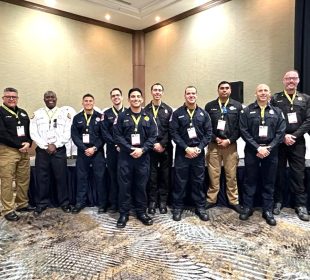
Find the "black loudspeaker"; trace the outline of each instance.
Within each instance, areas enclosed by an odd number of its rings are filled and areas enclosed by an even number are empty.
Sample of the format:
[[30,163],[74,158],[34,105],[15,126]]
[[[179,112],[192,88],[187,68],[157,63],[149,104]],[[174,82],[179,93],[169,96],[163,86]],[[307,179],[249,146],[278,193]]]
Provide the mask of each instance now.
[[244,85],[243,81],[237,81],[235,82],[230,82],[231,86],[231,98],[236,100],[243,104],[244,100]]

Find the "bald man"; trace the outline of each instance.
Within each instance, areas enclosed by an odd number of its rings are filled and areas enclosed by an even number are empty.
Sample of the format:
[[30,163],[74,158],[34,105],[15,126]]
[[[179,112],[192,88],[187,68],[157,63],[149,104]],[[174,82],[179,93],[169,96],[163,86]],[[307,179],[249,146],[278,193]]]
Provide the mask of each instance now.
[[261,84],[257,86],[255,94],[257,100],[241,111],[240,120],[240,131],[242,137],[246,143],[245,150],[245,173],[243,194],[244,212],[239,215],[239,220],[247,220],[253,213],[253,203],[257,185],[260,175],[260,170],[263,177],[262,198],[263,217],[270,226],[276,226],[276,221],[272,213],[273,205],[274,184],[276,179],[276,172],[278,161],[278,146],[283,140],[286,125],[282,110],[269,104],[270,96],[270,89],[266,84]]

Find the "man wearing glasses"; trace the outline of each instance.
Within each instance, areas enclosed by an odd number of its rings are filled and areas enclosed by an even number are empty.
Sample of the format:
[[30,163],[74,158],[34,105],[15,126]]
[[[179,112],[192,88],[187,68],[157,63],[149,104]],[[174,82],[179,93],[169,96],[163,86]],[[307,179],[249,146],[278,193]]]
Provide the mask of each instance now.
[[[1,199],[5,219],[9,221],[18,221],[19,217],[14,210],[16,205],[18,211],[23,212],[32,210],[28,205],[28,192],[30,176],[30,163],[28,151],[32,141],[31,140],[29,132],[29,118],[26,112],[17,106],[18,100],[18,91],[14,88],[5,88],[3,95],[3,104],[0,108],[0,168],[1,190]],[[16,196],[14,196],[12,185],[14,178],[16,183]]]
[[206,208],[210,208],[216,205],[218,195],[220,188],[220,179],[222,164],[222,161],[225,172],[226,178],[226,191],[230,207],[240,214],[242,210],[239,204],[238,189],[236,175],[238,163],[238,159],[237,146],[236,142],[240,135],[239,126],[239,118],[242,107],[241,103],[230,98],[231,90],[231,86],[229,82],[225,81],[221,81],[218,86],[218,98],[210,102],[205,106],[205,110],[209,113],[212,123],[213,132],[211,142],[208,147],[207,159],[210,182],[207,194],[207,203]]
[[283,202],[283,188],[285,184],[285,173],[288,160],[291,173],[290,171],[290,183],[291,189],[295,196],[295,210],[299,218],[304,221],[309,221],[309,217],[306,206],[307,202],[307,195],[304,183],[305,161],[305,154],[306,150],[305,143],[304,134],[310,130],[310,98],[308,95],[297,92],[297,87],[299,83],[299,75],[296,70],[292,70],[285,73],[283,80],[284,89],[282,92],[274,94],[271,103],[275,106],[279,107],[284,113],[286,124],[286,129],[283,143],[279,147],[279,161],[275,188],[274,199],[275,203],[273,211],[274,215],[279,215],[280,213]]
[[105,136],[108,138],[106,149],[107,159],[107,167],[110,177],[110,182],[108,192],[109,192],[110,208],[110,212],[116,212],[118,209],[118,196],[119,188],[117,180],[117,164],[119,151],[118,153],[118,147],[115,143],[113,139],[113,125],[119,113],[123,112],[125,109],[122,102],[123,98],[121,89],[117,88],[113,88],[110,93],[110,97],[112,102],[112,107],[104,111],[104,118],[103,125],[106,126],[109,133]]

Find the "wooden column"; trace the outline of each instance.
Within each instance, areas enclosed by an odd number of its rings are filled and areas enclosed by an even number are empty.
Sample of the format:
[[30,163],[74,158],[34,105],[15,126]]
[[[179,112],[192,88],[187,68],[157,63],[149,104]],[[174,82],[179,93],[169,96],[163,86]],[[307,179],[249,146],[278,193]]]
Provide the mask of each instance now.
[[133,37],[132,44],[133,53],[132,57],[133,63],[133,87],[137,87],[141,89],[143,93],[143,96],[145,96],[145,33],[142,31],[135,31],[132,37]]

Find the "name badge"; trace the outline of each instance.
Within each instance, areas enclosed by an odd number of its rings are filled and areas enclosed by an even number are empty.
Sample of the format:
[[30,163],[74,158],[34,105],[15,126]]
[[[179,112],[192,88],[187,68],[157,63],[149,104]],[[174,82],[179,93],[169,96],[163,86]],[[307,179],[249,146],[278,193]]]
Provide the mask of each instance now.
[[88,144],[90,143],[90,135],[88,133],[86,134],[87,133],[83,134],[82,139],[83,137],[83,143]]
[[297,120],[297,116],[296,112],[292,112],[294,113],[289,113],[287,114],[288,118],[288,122],[291,124],[299,122]]
[[140,140],[140,134],[131,134],[131,145],[136,146],[136,145],[140,145],[141,141]]
[[48,144],[55,143],[56,141],[56,136],[54,131],[52,130],[50,131],[48,131],[46,135],[47,135],[47,140]]
[[226,121],[222,120],[218,120],[217,129],[223,131],[225,130]]
[[17,136],[20,137],[25,136],[25,131],[24,126],[17,126]]
[[195,127],[191,127],[187,129],[188,135],[190,139],[197,138],[197,136],[196,132]]
[[268,133],[268,126],[261,126],[263,125],[259,126],[259,137],[267,137]]

